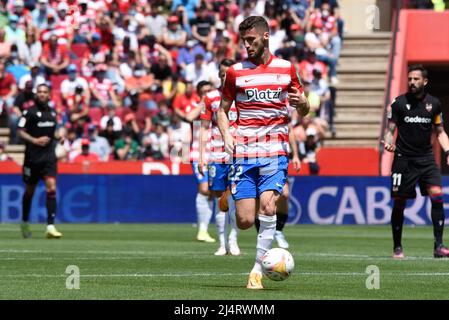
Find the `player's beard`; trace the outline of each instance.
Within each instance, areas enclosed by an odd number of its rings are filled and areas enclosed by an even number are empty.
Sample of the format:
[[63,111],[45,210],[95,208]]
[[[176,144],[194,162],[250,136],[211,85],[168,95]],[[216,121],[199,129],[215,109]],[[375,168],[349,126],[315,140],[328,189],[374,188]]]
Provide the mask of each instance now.
[[413,94],[418,96],[423,94],[422,93],[424,92],[424,88],[423,86],[419,87],[418,87],[414,85],[410,85],[409,88],[409,92]]

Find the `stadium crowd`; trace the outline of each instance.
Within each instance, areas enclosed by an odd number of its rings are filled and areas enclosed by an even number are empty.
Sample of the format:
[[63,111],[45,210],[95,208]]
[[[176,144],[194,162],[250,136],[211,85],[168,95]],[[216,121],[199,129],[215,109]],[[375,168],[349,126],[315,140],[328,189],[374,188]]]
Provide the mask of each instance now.
[[51,98],[58,115],[60,136],[65,138],[57,149],[63,161],[152,160],[162,160],[180,156],[183,147],[191,137],[192,112],[200,106],[196,86],[203,81],[211,82],[213,86],[219,87],[218,69],[221,59],[228,58],[238,61],[246,58],[245,48],[239,43],[238,24],[250,15],[262,15],[268,20],[270,28],[270,51],[275,55],[294,62],[298,69],[311,106],[311,113],[302,119],[293,114],[291,122],[304,159],[312,157],[328,129],[334,134],[333,123],[335,86],[338,82],[336,69],[342,41],[343,25],[337,1],[303,0],[174,0],[170,1],[148,0],[69,0],[65,1],[33,0],[0,0],[0,123],[10,128],[10,144],[19,144],[17,126],[22,113],[34,104],[35,88],[41,83],[48,83],[51,88]]

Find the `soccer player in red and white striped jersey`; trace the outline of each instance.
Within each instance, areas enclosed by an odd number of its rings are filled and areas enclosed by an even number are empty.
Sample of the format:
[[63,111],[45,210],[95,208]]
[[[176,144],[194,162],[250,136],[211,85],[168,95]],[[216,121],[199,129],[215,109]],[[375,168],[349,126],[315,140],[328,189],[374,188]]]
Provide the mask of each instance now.
[[[219,209],[218,198],[222,197],[228,197],[228,193],[223,194],[228,186],[229,166],[229,156],[224,149],[224,143],[221,134],[217,125],[217,113],[221,99],[221,90],[217,89],[207,93],[204,100],[204,107],[200,117],[201,121],[200,162],[199,160],[198,168],[201,173],[207,169],[209,178],[209,189],[213,198],[215,199],[215,218],[219,242],[219,247],[214,255],[225,255],[229,253],[232,255],[240,255],[240,250],[237,243],[237,235],[238,231],[235,218],[235,205],[232,199],[228,199],[228,209],[231,226],[228,243],[226,245],[226,223],[227,217],[225,212]],[[219,77],[223,85],[224,79],[227,69],[235,62],[229,59],[225,59],[220,63],[219,72]],[[210,152],[209,161],[206,160],[206,147],[210,145]],[[231,117],[235,122],[235,117]],[[209,132],[210,134],[210,144],[209,142]]]
[[[231,66],[227,71],[221,103],[218,112],[218,124],[223,137],[226,151],[233,154],[231,193],[236,201],[237,221],[239,229],[249,229],[253,224],[257,214],[261,225],[258,234],[256,260],[253,268],[250,273],[247,288],[252,289],[263,289],[261,260],[266,251],[270,249],[274,237],[276,224],[276,202],[282,192],[287,176],[289,146],[288,131],[289,116],[288,105],[296,108],[300,115],[306,115],[310,109],[295,68],[290,62],[273,56],[269,50],[269,27],[265,18],[258,16],[249,16],[239,26],[239,33],[248,54],[248,60]],[[227,114],[234,100],[238,112],[237,129],[234,136],[230,133]]]

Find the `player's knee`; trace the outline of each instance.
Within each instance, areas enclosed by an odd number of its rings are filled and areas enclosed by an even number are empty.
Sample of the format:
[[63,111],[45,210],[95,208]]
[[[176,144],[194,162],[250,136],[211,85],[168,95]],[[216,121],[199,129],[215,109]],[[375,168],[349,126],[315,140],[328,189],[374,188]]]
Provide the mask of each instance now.
[[237,224],[238,228],[242,230],[246,230],[250,228],[254,225],[254,218],[248,218],[247,217],[243,218],[237,219]]
[[275,203],[269,203],[271,202],[266,203],[262,203],[261,201],[259,212],[259,214],[267,215],[268,216],[272,216],[276,214],[276,207]]
[[443,201],[443,195],[441,187],[431,187],[429,191],[429,195],[432,203],[442,203]]
[[398,197],[394,197],[394,207],[398,208],[399,209],[404,209],[406,205],[406,198]]

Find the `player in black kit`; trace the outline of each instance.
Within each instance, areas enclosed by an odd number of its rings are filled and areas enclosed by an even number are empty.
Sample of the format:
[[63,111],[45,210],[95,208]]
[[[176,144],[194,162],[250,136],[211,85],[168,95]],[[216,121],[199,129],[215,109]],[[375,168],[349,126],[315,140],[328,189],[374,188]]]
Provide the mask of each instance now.
[[[394,200],[391,223],[392,227],[394,246],[393,258],[400,259],[404,257],[401,241],[406,199],[416,197],[415,187],[418,182],[422,196],[428,195],[431,200],[431,216],[434,234],[434,258],[449,257],[449,251],[443,244],[443,233],[445,217],[443,207],[442,181],[440,171],[436,164],[432,148],[431,140],[432,130],[435,130],[437,138],[445,153],[447,163],[449,164],[449,139],[444,130],[443,123],[441,105],[439,100],[425,92],[425,87],[428,82],[427,71],[420,65],[409,66],[408,79],[408,92],[396,98],[388,109],[388,128],[383,141],[387,151],[395,153],[392,167],[391,180],[391,195]],[[392,141],[396,127],[397,131],[396,144]]]
[[23,113],[18,125],[20,137],[26,142],[25,157],[23,169],[23,180],[26,186],[22,201],[23,209],[21,229],[23,237],[27,238],[31,237],[31,231],[28,223],[32,200],[36,187],[40,179],[45,180],[46,194],[47,221],[46,238],[59,238],[63,235],[55,229],[54,223],[56,212],[56,188],[57,160],[55,152],[56,141],[55,136],[56,124],[57,124],[55,111],[49,107],[50,90],[46,84],[42,84],[37,87],[37,93],[34,106]]

